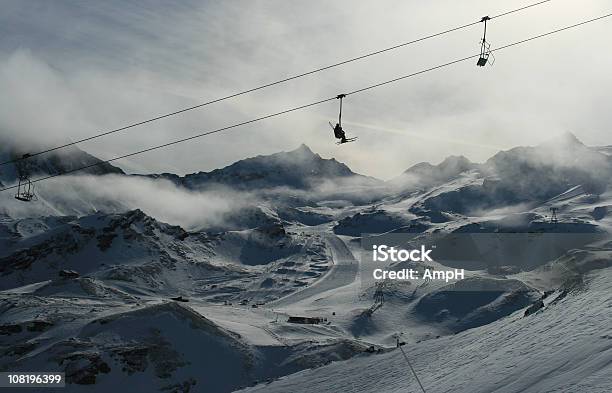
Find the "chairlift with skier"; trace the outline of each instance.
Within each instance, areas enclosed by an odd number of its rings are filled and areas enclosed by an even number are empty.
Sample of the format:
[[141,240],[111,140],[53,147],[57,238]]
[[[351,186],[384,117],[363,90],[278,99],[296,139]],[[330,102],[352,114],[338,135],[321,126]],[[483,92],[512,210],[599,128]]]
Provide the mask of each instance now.
[[355,141],[358,137],[347,138],[341,124],[342,112],[342,101],[346,96],[346,94],[339,94],[336,98],[340,100],[340,107],[339,116],[337,124],[334,127],[330,121],[329,124],[332,129],[334,133],[335,138],[341,140],[337,144],[341,144]]

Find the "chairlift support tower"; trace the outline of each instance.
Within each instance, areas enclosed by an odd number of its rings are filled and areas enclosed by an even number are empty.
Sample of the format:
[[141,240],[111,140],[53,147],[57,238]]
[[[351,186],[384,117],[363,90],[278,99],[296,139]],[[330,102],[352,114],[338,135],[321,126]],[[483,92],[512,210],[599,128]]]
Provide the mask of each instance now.
[[556,207],[551,207],[550,210],[552,214],[551,215],[550,223],[555,224],[559,223],[558,222],[558,218],[556,212],[557,214],[558,208]]
[[375,285],[375,290],[374,297],[375,303],[377,303],[381,305],[384,303],[384,293],[385,283],[383,282],[377,282]]

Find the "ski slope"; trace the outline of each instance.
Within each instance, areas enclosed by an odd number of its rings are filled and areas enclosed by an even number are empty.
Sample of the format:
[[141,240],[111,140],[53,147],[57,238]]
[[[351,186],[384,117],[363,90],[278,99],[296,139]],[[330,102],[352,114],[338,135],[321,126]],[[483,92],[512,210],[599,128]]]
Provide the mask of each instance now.
[[[612,327],[609,322],[612,309],[612,272],[607,269],[592,274],[587,279],[587,288],[576,291],[555,303],[556,294],[550,297],[545,308],[525,318],[522,311],[490,324],[460,333],[403,347],[428,393],[529,393],[576,392],[602,393],[612,391]],[[304,392],[332,393],[343,392],[380,393],[420,392],[400,351],[394,350],[387,353],[340,362],[290,375],[271,383],[240,390],[244,393],[264,392],[269,393]]]
[[291,294],[274,302],[269,304],[276,308],[280,308],[301,303],[309,299],[313,299],[328,291],[335,290],[353,283],[356,279],[359,266],[358,262],[342,240],[337,236],[330,234],[325,236],[326,243],[330,251],[333,264],[329,272],[316,282],[300,291]]

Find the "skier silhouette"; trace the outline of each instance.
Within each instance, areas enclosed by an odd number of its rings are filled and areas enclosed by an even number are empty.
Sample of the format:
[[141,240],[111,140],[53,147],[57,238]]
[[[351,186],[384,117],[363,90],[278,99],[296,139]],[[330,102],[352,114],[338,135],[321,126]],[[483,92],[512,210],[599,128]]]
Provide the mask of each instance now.
[[344,131],[339,123],[337,123],[333,129],[335,138],[340,139],[340,143],[346,143],[347,141]]

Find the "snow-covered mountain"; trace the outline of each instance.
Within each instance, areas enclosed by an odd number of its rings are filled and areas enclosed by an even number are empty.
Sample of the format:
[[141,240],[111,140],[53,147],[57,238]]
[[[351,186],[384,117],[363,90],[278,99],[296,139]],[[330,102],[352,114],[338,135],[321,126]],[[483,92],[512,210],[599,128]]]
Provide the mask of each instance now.
[[610,184],[610,177],[612,173],[612,159],[594,148],[587,147],[571,133],[566,133],[559,137],[535,147],[519,147],[503,152],[498,153],[485,163],[482,170],[489,180],[490,192],[505,193],[512,193],[513,200],[542,200],[550,198],[567,190],[572,187],[580,185],[587,193],[602,194]]
[[[242,160],[221,169],[182,176],[170,174],[130,177],[111,165],[78,180],[79,188],[41,188],[39,206],[6,199],[0,200],[0,370],[59,370],[66,373],[68,392],[123,390],[127,383],[133,391],[162,392],[303,392],[320,391],[375,392],[417,391],[402,354],[395,346],[398,337],[428,392],[603,392],[612,389],[608,376],[612,357],[609,283],[611,263],[612,162],[606,148],[587,147],[569,133],[539,146],[515,148],[495,155],[480,165],[461,157],[450,157],[436,165],[421,162],[388,183],[357,174],[335,159],[323,159],[303,144],[296,150]],[[367,260],[373,242],[393,241],[395,235],[408,236],[411,242],[437,245],[434,262],[382,264],[389,269],[466,268],[467,278],[458,281],[424,280],[376,284],[370,280],[372,266]],[[57,173],[98,159],[76,149],[70,153],[36,157],[38,173]],[[216,217],[204,224],[185,227],[160,219],[186,204],[190,215],[204,214]],[[130,181],[146,182],[146,193],[161,189],[172,203],[137,208],[139,187],[124,187]],[[89,192],[82,187],[120,183],[131,195]],[[230,207],[199,197],[214,190]],[[557,221],[551,221],[551,208],[556,208]]]
[[496,209],[521,204],[538,204],[565,192],[573,187],[580,187],[584,193],[594,197],[602,194],[610,187],[612,174],[612,161],[610,157],[602,153],[598,149],[585,146],[573,134],[565,134],[560,137],[535,147],[519,147],[498,153],[472,171],[470,166],[444,184],[423,197],[421,201],[413,207],[413,211],[443,211],[462,214],[475,214],[479,211]]
[[[248,298],[252,286],[257,297],[269,299],[307,284],[327,269],[327,265],[319,263],[326,252],[316,235],[304,236],[287,232],[282,221],[272,216],[252,229],[211,233],[207,232],[187,232],[180,227],[162,223],[138,210],[120,214],[97,214],[81,217],[45,217],[0,223],[2,236],[0,240],[4,247],[0,253],[0,290],[40,283],[46,283],[36,289],[36,293],[69,292],[80,285],[79,293],[87,292],[83,285],[100,287],[111,292],[135,296],[145,293],[170,296],[177,293],[204,296],[223,300]],[[201,290],[207,288],[221,277],[224,284],[204,295]],[[62,278],[62,271],[77,272],[76,281],[67,281]],[[265,292],[257,293],[259,282],[268,282]],[[266,264],[268,271],[250,267]],[[319,273],[304,268],[313,268],[317,264]],[[313,266],[304,264],[309,261]]]
[[423,189],[444,183],[458,176],[462,173],[475,169],[477,165],[471,162],[466,158],[462,156],[452,156],[447,158],[437,165],[433,165],[427,162],[418,163],[409,168],[399,176],[389,182],[399,188],[410,188]]
[[242,160],[223,168],[214,170],[210,172],[199,172],[181,177],[171,174],[151,175],[157,178],[167,178],[178,184],[191,189],[201,190],[221,185],[239,189],[272,189],[278,187],[300,189],[309,189],[314,188],[324,181],[339,181],[350,178],[354,178],[371,185],[379,183],[374,179],[354,173],[344,164],[333,159],[324,159],[303,144],[296,149],[288,152],[282,152],[266,156],[259,156]]

